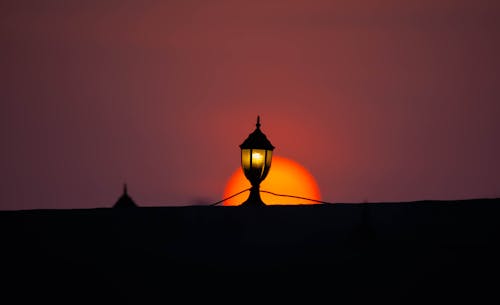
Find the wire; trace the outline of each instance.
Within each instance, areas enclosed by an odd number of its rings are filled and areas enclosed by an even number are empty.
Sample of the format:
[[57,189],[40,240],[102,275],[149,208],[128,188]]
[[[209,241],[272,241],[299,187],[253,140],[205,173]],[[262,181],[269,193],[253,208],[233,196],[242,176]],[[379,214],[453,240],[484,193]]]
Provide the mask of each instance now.
[[[332,204],[334,203],[322,201],[294,195],[280,194],[264,190],[260,190],[260,192],[265,193],[267,193],[276,196],[293,198],[306,200],[315,202],[323,204]],[[252,188],[247,188],[230,196],[223,199],[214,203],[209,204],[209,206],[215,206],[240,194],[250,190]]]
[[246,189],[245,189],[228,197],[225,198],[217,202],[210,204],[210,206],[214,206],[219,204],[238,195],[242,193],[250,190],[252,188],[248,188]]
[[297,196],[293,195],[279,194],[272,192],[264,190],[260,190],[260,192],[267,193],[276,196],[287,197],[300,199],[307,200],[323,204],[332,204],[334,203],[322,201],[308,198],[304,197]]

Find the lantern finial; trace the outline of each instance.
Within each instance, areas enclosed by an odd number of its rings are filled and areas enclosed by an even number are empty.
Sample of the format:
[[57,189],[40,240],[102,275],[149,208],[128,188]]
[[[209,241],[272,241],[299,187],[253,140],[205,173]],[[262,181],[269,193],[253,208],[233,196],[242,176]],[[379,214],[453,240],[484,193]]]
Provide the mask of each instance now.
[[260,123],[260,116],[257,117],[257,121],[256,125],[257,129],[260,129],[261,124]]

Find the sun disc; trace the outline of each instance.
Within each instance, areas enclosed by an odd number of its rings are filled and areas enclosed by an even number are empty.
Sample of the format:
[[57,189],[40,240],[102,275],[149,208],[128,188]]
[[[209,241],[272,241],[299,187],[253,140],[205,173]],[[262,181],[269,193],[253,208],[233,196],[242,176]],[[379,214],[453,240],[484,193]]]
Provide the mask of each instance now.
[[[312,174],[304,167],[298,163],[290,159],[278,156],[274,156],[272,160],[271,167],[268,175],[260,185],[261,195],[262,201],[268,205],[287,205],[314,204],[318,202],[304,199],[290,197],[278,196],[263,192],[268,191],[273,193],[306,198],[318,201],[321,200],[319,188]],[[226,185],[223,198],[229,197],[243,190],[250,188],[250,183],[245,177],[240,166],[231,176]],[[241,205],[248,197],[249,192],[245,192],[225,201],[222,205],[229,206]]]

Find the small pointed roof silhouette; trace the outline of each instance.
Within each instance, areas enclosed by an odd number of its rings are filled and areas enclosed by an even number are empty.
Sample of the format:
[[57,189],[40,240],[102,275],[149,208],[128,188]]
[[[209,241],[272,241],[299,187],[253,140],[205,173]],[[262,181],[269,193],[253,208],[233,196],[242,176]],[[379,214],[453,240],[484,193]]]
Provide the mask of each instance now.
[[123,190],[123,194],[121,196],[117,201],[114,206],[114,208],[120,208],[137,207],[137,205],[128,194],[127,188],[127,184],[125,182]]

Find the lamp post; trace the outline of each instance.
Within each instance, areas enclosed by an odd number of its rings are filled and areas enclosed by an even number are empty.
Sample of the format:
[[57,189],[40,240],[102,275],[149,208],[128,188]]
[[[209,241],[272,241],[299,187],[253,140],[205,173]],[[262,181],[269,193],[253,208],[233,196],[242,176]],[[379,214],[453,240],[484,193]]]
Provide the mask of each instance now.
[[266,177],[270,169],[272,158],[272,153],[275,148],[260,129],[260,115],[257,118],[256,128],[240,146],[241,152],[241,165],[246,178],[250,181],[251,185],[250,194],[247,200],[240,205],[245,206],[265,206],[265,203],[261,200],[259,188],[260,188],[260,184]]

